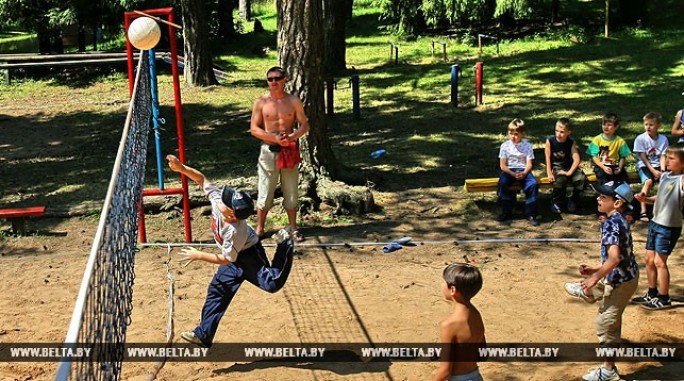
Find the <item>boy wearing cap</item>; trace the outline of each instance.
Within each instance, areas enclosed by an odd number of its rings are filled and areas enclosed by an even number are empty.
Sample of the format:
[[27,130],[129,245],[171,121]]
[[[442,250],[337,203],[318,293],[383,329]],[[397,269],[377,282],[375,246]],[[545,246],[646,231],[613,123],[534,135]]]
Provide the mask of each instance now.
[[[602,346],[612,347],[619,344],[621,340],[622,313],[637,288],[639,273],[633,250],[632,239],[629,224],[623,215],[624,211],[630,207],[634,197],[628,183],[615,183],[611,181],[601,185],[591,185],[598,194],[598,211],[607,215],[606,219],[601,225],[601,265],[594,267],[583,264],[579,265],[579,272],[585,279],[577,283],[565,283],[565,289],[569,294],[590,303],[601,300],[596,321],[597,336]],[[584,375],[582,379],[588,381],[611,380],[621,380],[613,358],[606,358],[604,364]]]
[[181,332],[181,337],[188,342],[207,348],[211,347],[221,318],[241,285],[245,280],[268,292],[275,293],[283,287],[290,272],[293,256],[293,242],[286,233],[281,235],[272,264],[268,260],[264,249],[255,231],[244,219],[255,213],[252,198],[245,191],[237,191],[227,186],[220,191],[216,185],[206,179],[200,171],[181,163],[177,157],[168,154],[167,160],[171,169],[190,178],[200,186],[209,200],[212,207],[211,226],[214,239],[221,250],[221,254],[208,253],[191,248],[182,249],[180,262],[185,266],[196,260],[200,260],[220,265],[209,286],[199,326],[192,331]]

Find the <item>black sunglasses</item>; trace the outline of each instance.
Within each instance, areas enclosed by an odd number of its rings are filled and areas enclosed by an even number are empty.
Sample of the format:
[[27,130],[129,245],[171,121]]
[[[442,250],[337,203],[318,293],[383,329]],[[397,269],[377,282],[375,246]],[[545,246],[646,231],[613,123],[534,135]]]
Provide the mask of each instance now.
[[267,81],[270,82],[279,81],[285,78],[284,76],[277,76],[275,77],[267,77]]

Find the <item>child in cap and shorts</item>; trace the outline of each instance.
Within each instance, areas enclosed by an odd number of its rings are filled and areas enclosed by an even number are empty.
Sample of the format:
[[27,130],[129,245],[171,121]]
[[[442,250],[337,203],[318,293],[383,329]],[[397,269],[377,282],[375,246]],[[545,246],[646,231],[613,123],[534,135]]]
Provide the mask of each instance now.
[[653,218],[649,224],[646,247],[646,254],[645,258],[648,283],[648,292],[643,296],[637,297],[631,300],[650,310],[657,310],[669,308],[672,306],[669,294],[670,275],[666,260],[672,252],[681,234],[683,222],[682,211],[684,204],[684,183],[683,179],[684,167],[684,143],[678,143],[669,147],[666,153],[666,166],[668,170],[662,174],[657,196],[647,197],[643,192],[636,196],[641,202],[654,203]]
[[[572,296],[580,298],[587,302],[592,303],[599,299],[601,300],[596,321],[597,336],[601,345],[611,347],[620,344],[621,338],[622,315],[637,287],[639,272],[633,252],[632,238],[629,224],[623,214],[631,205],[633,194],[628,184],[609,182],[602,185],[591,185],[599,195],[597,199],[599,212],[607,214],[607,218],[601,225],[601,265],[593,267],[583,264],[579,265],[579,274],[585,278],[582,282],[564,284],[566,291]],[[591,370],[582,377],[586,381],[619,381],[620,377],[613,358],[606,358],[603,365]]]

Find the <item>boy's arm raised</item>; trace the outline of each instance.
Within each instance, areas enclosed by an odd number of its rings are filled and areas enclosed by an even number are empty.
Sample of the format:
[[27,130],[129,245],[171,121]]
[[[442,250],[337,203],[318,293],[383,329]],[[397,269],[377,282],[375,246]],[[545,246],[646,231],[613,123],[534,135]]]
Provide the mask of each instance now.
[[186,165],[182,164],[176,156],[172,155],[167,155],[166,159],[167,159],[170,169],[174,171],[182,174],[188,177],[197,183],[200,187],[204,188],[204,184],[206,180],[203,174],[199,171],[193,168]]

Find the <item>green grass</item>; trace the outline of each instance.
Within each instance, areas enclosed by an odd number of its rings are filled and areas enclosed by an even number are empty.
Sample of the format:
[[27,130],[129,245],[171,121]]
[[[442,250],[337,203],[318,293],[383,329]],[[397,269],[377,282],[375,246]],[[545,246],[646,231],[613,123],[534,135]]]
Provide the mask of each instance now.
[[37,37],[34,33],[12,32],[4,32],[0,31],[0,54],[23,53],[27,52],[38,51],[38,42]]
[[[562,36],[552,39],[540,36],[501,42],[499,55],[494,45],[485,45],[482,55],[475,45],[462,44],[459,39],[436,36],[405,40],[384,33],[378,20],[379,12],[369,0],[357,0],[353,21],[349,22],[347,66],[361,77],[361,121],[353,120],[348,76],[340,77],[335,95],[335,116],[327,124],[334,151],[341,162],[365,175],[379,190],[396,192],[428,187],[461,186],[466,178],[498,176],[497,153],[511,118],[524,118],[537,155],[536,171],[542,172],[543,144],[558,117],[570,117],[574,123],[574,138],[584,145],[600,131],[600,116],[607,112],[617,112],[623,121],[620,133],[630,144],[642,130],[641,117],[650,110],[664,114],[663,132],[668,133],[674,113],[683,106],[681,78],[684,73],[684,30],[628,29],[607,40],[595,35],[587,44],[576,44]],[[124,74],[100,74],[89,79],[72,76],[27,80],[0,87],[1,114],[11,114],[4,134],[0,136],[0,146],[11,148],[0,153],[0,172],[6,180],[0,198],[0,205],[40,202],[55,206],[102,198],[125,112],[127,85]],[[277,62],[274,8],[260,4],[254,12],[268,31],[263,34],[246,33],[227,45],[217,47],[216,62],[228,68],[229,76],[218,86],[202,89],[183,89],[183,109],[189,163],[203,170],[208,177],[219,181],[254,176],[259,143],[249,134],[249,114],[254,100],[268,90],[263,73]],[[166,66],[159,77],[162,114],[167,120],[165,136],[172,136],[175,127],[169,71]],[[484,105],[474,105],[474,63],[484,61]],[[458,109],[450,105],[450,71],[453,64],[461,66]],[[434,57],[430,53],[432,39],[448,42],[448,62],[443,62],[439,53]],[[399,64],[395,64],[389,57],[389,41],[399,44]],[[382,147],[389,153],[380,159],[370,159],[369,154]],[[170,138],[163,140],[163,152],[172,152],[176,143]],[[156,179],[151,157],[147,181],[152,187]]]

